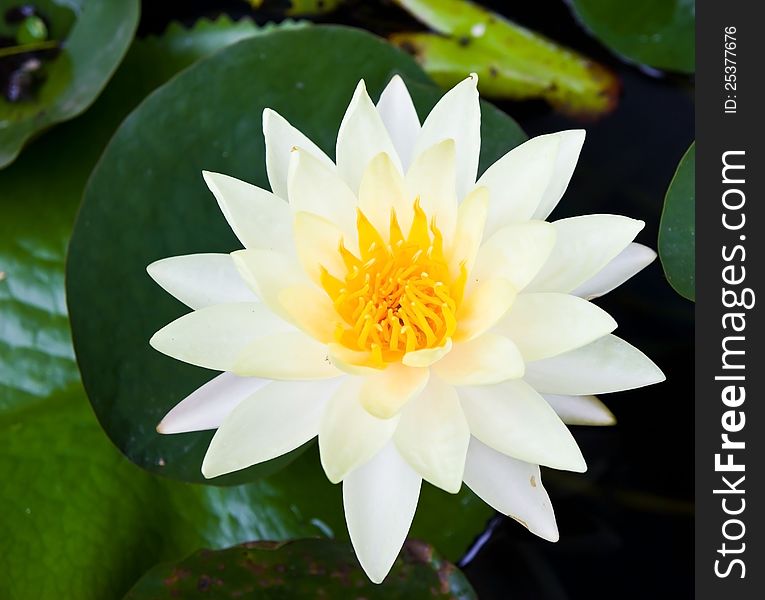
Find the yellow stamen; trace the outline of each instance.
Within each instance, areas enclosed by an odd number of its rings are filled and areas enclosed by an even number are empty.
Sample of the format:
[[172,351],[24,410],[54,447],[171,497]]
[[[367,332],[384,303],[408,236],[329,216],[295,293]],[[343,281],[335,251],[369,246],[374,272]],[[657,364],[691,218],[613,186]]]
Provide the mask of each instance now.
[[466,266],[461,264],[457,278],[452,277],[444,255],[442,235],[434,219],[429,221],[417,198],[414,202],[412,224],[406,237],[401,230],[395,210],[391,212],[388,242],[359,209],[357,221],[359,255],[352,254],[342,243],[338,249],[347,270],[344,278],[333,277],[323,268],[321,272],[321,283],[344,322],[335,333],[335,339],[352,350],[368,353],[370,366],[382,368],[388,363],[400,361],[405,353],[440,346],[456,331],[455,313],[461,301],[467,278]]

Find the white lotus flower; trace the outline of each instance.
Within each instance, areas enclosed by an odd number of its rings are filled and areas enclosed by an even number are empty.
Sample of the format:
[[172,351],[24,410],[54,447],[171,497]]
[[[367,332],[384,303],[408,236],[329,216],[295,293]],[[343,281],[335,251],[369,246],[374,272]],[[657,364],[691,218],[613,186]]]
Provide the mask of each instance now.
[[276,112],[265,110],[263,120],[270,192],[221,174],[205,172],[204,178],[245,249],[230,254],[201,254],[168,258],[149,265],[149,274],[166,290],[194,310],[155,333],[150,345],[177,360],[224,372],[172,408],[157,429],[166,434],[217,428],[201,469],[206,477],[214,477],[278,457],[318,436],[322,464],[331,482],[342,482],[346,521],[359,561],[373,582],[383,581],[410,529],[423,479],[454,494],[463,482],[495,509],[513,517],[543,539],[559,539],[550,500],[541,483],[539,466],[582,472],[587,465],[565,423],[611,424],[612,415],[593,395],[658,383],[664,375],[642,352],[610,333],[618,326],[608,314],[589,301],[621,284],[653,260],[654,252],[632,241],[644,223],[622,216],[592,215],[545,222],[567,187],[584,140],[584,131],[567,131],[533,138],[503,156],[476,181],[480,143],[480,113],[476,76],[471,76],[446,93],[421,126],[403,80],[395,76],[375,106],[360,81],[338,131],[335,163]]

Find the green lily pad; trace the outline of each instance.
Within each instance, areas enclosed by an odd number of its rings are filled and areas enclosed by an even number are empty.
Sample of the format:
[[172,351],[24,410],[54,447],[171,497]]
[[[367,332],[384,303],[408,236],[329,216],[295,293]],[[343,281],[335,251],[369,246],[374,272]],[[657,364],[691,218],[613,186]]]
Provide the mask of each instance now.
[[3,440],[0,467],[3,485],[0,491],[0,553],[4,558],[3,595],[9,598],[76,598],[80,600],[99,600],[121,596],[146,569],[161,561],[177,559],[201,546],[224,547],[249,539],[285,539],[329,534],[331,530],[321,519],[321,507],[293,506],[276,479],[230,488],[191,485],[159,478],[133,465],[111,445],[94,418],[81,389],[76,386],[70,391],[47,398],[45,404],[33,409],[0,417],[0,434]]
[[[202,432],[168,436],[156,434],[155,427],[168,410],[215,374],[169,358],[149,348],[148,340],[156,330],[189,310],[154,284],[145,271],[146,265],[162,257],[199,252],[230,252],[240,246],[201,178],[202,169],[223,172],[267,188],[261,118],[263,107],[275,108],[329,152],[348,101],[358,80],[364,77],[373,96],[379,93],[394,71],[401,72],[414,84],[428,80],[408,56],[367,33],[340,27],[313,27],[294,31],[282,31],[240,42],[188,69],[148,98],[120,127],[90,179],[69,250],[67,292],[77,355],[85,386],[99,420],[116,445],[134,462],[155,472],[187,481],[203,482],[199,467],[213,432]],[[494,160],[525,138],[512,119],[495,110],[485,109],[483,160]],[[441,94],[431,85],[416,89],[415,102],[427,112]],[[222,485],[250,480],[255,473],[244,472],[214,480]]]
[[181,597],[190,600],[197,598],[266,597],[273,600],[287,600],[297,598],[363,598],[367,600],[386,600],[407,599],[474,600],[476,596],[467,580],[456,567],[440,558],[431,546],[420,542],[407,542],[384,583],[378,586],[370,582],[359,566],[349,544],[326,540],[300,540],[281,544],[250,543],[219,551],[202,550],[175,564],[157,566],[146,574],[126,596],[125,600],[157,600]]
[[667,280],[680,295],[691,300],[695,300],[695,141],[689,148],[681,160],[667,192],[660,224],[659,243],[659,254]]
[[437,33],[395,33],[389,41],[414,55],[425,71],[442,87],[449,88],[472,72],[478,73],[481,93],[493,98],[520,100],[534,98],[542,98],[560,112],[574,116],[598,116],[612,111],[618,102],[619,83],[612,72],[589,59],[476,4],[463,0],[395,0],[399,5]]
[[34,4],[52,20],[50,38],[62,43],[60,55],[45,64],[45,80],[32,99],[13,103],[0,98],[0,169],[13,161],[27,141],[52,125],[75,117],[91,105],[116,69],[128,48],[133,37],[139,16],[139,0],[45,0]]
[[637,2],[616,2],[612,0],[571,0],[571,5],[576,15],[591,33],[617,54],[632,62],[662,70],[684,73],[693,73],[695,69],[695,0],[644,0]]

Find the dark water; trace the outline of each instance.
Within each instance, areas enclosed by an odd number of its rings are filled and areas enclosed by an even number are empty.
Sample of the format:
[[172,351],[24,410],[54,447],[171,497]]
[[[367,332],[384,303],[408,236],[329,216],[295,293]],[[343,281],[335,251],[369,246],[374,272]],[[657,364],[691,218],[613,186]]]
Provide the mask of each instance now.
[[[464,569],[482,600],[517,599],[670,598],[674,600],[693,597],[693,554],[693,305],[672,292],[657,262],[621,288],[597,302],[621,323],[617,333],[649,354],[669,376],[666,384],[604,397],[619,421],[613,428],[573,428],[590,468],[584,476],[547,471],[542,475],[556,510],[562,538],[556,545],[540,540],[509,519],[495,518],[487,541],[473,549]],[[497,103],[531,135],[584,126],[589,133],[577,171],[555,217],[589,213],[617,213],[647,221],[638,241],[655,248],[664,194],[679,159],[694,138],[693,85],[689,79],[650,76],[616,58],[581,30],[562,0],[536,0],[532,2],[483,2],[513,19],[587,55],[616,71],[623,85],[619,106],[612,114],[594,123],[581,123],[554,114],[541,102]],[[189,22],[200,16],[214,16],[225,10],[234,16],[248,13],[243,1],[187,0],[183,2],[144,2],[141,33],[161,32],[171,19]],[[392,30],[417,28],[416,24],[389,3],[360,1],[323,21],[361,26],[383,34]]]

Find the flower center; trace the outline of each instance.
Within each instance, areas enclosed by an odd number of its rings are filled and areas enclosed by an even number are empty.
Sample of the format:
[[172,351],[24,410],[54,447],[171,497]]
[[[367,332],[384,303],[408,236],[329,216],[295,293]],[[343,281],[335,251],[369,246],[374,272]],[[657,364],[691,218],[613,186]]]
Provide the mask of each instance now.
[[462,298],[467,275],[464,265],[460,265],[459,274],[455,277],[451,275],[444,253],[442,235],[434,220],[430,224],[417,199],[414,204],[414,217],[407,237],[403,236],[395,212],[391,212],[389,239],[387,243],[362,212],[358,211],[357,222],[360,256],[353,254],[341,244],[339,250],[347,269],[344,280],[338,279],[322,269],[322,284],[347,326],[339,326],[336,332],[337,341],[353,350],[371,352],[373,364],[381,367],[386,363],[399,361],[405,353],[440,346],[453,335],[456,328],[455,314]]

